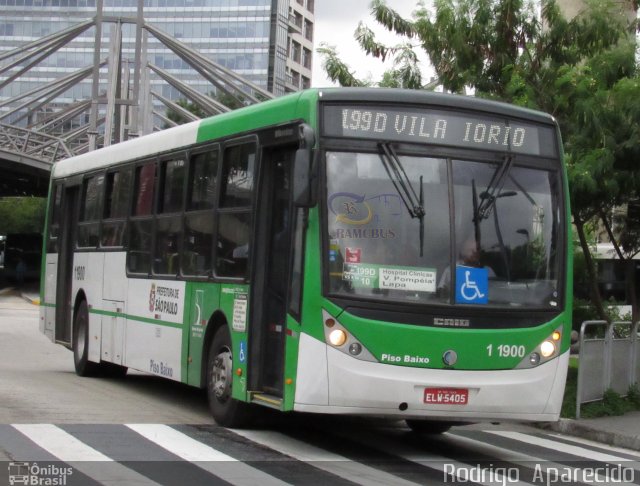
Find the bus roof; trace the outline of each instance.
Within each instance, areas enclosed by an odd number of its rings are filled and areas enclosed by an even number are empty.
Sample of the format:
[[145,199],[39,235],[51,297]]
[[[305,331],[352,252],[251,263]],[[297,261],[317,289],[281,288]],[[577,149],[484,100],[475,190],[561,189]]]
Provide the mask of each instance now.
[[338,103],[360,102],[423,104],[449,109],[471,110],[530,120],[536,122],[556,125],[554,118],[548,114],[499,102],[466,96],[446,94],[420,90],[411,90],[380,88],[314,88],[204,119],[185,124],[57,162],[52,169],[52,178],[57,179],[163,153],[177,148],[223,137],[302,118],[315,119],[317,100]]
[[55,164],[52,171],[52,178],[57,179],[67,177],[86,172],[137,159],[141,159],[179,148],[237,133],[238,135],[257,128],[285,122],[299,117],[298,102],[301,98],[306,98],[308,102],[313,101],[317,95],[312,89],[307,92],[299,92],[226,113],[195,121],[168,129],[63,160]]

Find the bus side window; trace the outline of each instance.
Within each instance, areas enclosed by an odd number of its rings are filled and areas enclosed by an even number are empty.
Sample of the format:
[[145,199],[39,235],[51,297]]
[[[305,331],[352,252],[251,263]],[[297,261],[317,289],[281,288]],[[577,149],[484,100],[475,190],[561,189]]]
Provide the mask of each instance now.
[[240,278],[248,276],[248,267],[252,221],[252,211],[253,191],[257,152],[255,142],[225,148],[222,170],[220,207],[218,211],[216,257],[216,275],[226,277],[233,277]]
[[187,187],[188,191],[184,233],[183,238],[183,249],[181,253],[181,267],[183,275],[198,276],[205,276],[210,275],[212,268],[213,229],[215,200],[219,154],[219,150],[217,146],[203,153],[192,156]]
[[83,187],[80,216],[78,227],[78,234],[77,243],[79,248],[94,248],[98,246],[100,225],[100,217],[102,189],[104,181],[104,174],[93,176],[85,179],[83,183]]
[[131,175],[131,171],[127,169],[123,169],[116,172],[111,172],[106,175],[105,198],[101,238],[101,246],[106,247],[120,247],[124,246],[124,239],[126,224],[126,218],[128,213]]
[[60,216],[63,187],[60,183],[53,186],[53,191],[50,203],[49,214],[49,231],[47,245],[47,253],[58,253],[58,240]]
[[147,274],[151,268],[151,253],[153,238],[153,203],[156,174],[156,162],[149,162],[136,167],[133,193],[134,199],[129,231],[129,249],[127,257],[127,267],[129,272],[134,273]]
[[155,245],[153,269],[154,274],[167,275],[177,275],[179,271],[180,242],[182,233],[182,216],[185,184],[186,178],[186,164],[184,158],[178,157],[161,163],[161,187],[159,193],[155,234]]

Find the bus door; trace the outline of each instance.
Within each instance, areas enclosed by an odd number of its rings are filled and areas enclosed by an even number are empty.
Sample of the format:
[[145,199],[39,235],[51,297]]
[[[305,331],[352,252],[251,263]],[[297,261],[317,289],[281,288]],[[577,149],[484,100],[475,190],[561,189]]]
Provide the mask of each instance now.
[[71,342],[72,316],[72,288],[74,245],[76,237],[77,209],[79,205],[80,186],[73,186],[64,188],[62,200],[62,209],[60,215],[60,225],[56,287],[55,341],[70,346]]
[[252,295],[250,300],[253,304],[250,337],[250,389],[276,397],[283,397],[285,340],[288,299],[288,291],[291,269],[292,230],[291,179],[295,147],[287,148],[265,149],[262,155],[261,183],[258,192],[258,208],[256,212],[256,227],[257,231],[254,254]]

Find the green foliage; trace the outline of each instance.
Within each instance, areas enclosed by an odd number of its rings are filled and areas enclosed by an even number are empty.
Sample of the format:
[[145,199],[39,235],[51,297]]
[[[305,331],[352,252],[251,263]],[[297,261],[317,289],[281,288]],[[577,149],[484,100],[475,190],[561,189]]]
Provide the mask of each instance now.
[[[196,104],[192,103],[185,99],[179,99],[175,101],[175,103],[186,110],[200,118],[206,117],[206,113]],[[168,109],[166,113],[167,118],[179,125],[191,121],[184,116],[180,113],[172,109]]]
[[[230,109],[233,110],[240,108],[248,104],[242,97],[237,98],[221,91],[217,94],[211,93],[208,96]],[[207,117],[207,113],[199,106],[185,99],[178,99],[175,103],[201,119]],[[169,108],[165,116],[177,124],[183,124],[190,121],[180,113]],[[262,97],[258,97],[259,100]]]
[[586,418],[593,418],[605,416],[618,416],[634,410],[638,409],[637,405],[627,397],[623,397],[614,391],[610,389],[605,391],[603,399],[600,401],[586,404],[581,407],[581,417]]
[[16,197],[14,198],[0,198],[0,234],[5,235],[13,233],[42,233],[44,225],[46,206],[46,198],[23,197]]
[[578,371],[577,367],[569,367],[568,371],[567,378],[560,415],[564,418],[575,418],[577,398],[577,379]]
[[[605,392],[602,400],[581,405],[581,411],[580,409],[581,418],[593,418],[605,416],[617,416],[622,415],[630,411],[640,410],[640,392],[637,385],[633,385],[629,389],[626,397],[623,397],[614,391],[610,389]],[[578,371],[577,367],[570,367],[568,371],[567,379],[561,412],[561,417],[566,418],[575,418],[577,398],[577,381]]]
[[321,43],[321,47],[316,50],[323,56],[323,68],[327,73],[329,77],[332,81],[337,82],[342,86],[353,87],[361,87],[368,86],[368,83],[358,80],[353,74],[348,66],[339,59],[335,47],[327,45],[326,43]]

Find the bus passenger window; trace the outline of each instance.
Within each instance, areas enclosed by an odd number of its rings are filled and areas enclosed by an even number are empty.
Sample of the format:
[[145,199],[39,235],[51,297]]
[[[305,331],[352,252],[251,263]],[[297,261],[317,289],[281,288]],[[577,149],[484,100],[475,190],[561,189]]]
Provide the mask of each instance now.
[[152,236],[153,220],[148,219],[137,221],[131,221],[130,230],[130,240],[128,258],[128,268],[131,273],[148,273],[150,269],[151,263],[150,251],[152,246]]
[[129,201],[131,174],[130,170],[120,170],[122,171],[108,173],[106,178],[105,195],[105,205],[104,209],[101,239],[101,246],[106,247],[120,247],[124,245],[124,237],[126,225],[127,209],[129,205]]
[[205,152],[192,156],[187,187],[188,193],[181,256],[181,269],[182,275],[197,276],[201,277],[210,275],[212,270],[214,219],[215,195],[217,183],[217,176],[219,155],[219,150],[217,146],[210,148]]
[[253,183],[256,167],[257,146],[253,143],[242,144],[225,149],[222,170],[220,206],[218,210],[218,216],[216,254],[216,275],[226,277],[242,278],[248,276],[248,265],[250,250],[250,237],[252,222]]
[[158,213],[168,213],[181,211],[183,206],[183,198],[185,178],[185,171],[186,165],[184,159],[177,159],[163,163],[162,168],[162,187],[160,191]]
[[252,203],[253,193],[253,183],[255,167],[256,153],[256,148],[254,144],[247,144],[231,147],[225,150],[222,179],[222,194],[220,206],[225,208],[232,207],[250,207]]
[[185,222],[185,227],[183,243],[183,249],[181,253],[181,257],[182,273],[185,275],[198,276],[205,276],[210,274],[211,270],[211,258],[213,238],[213,214],[210,212],[200,213],[186,215]]
[[181,230],[181,217],[170,217],[166,218],[158,219],[156,225],[156,243],[154,255],[154,264],[153,268],[154,274],[171,275],[177,275],[179,268],[179,250],[178,246]]
[[129,228],[129,245],[127,257],[127,267],[129,272],[143,274],[147,274],[151,269],[151,254],[153,238],[153,204],[156,168],[155,161],[137,167],[135,172],[134,197],[134,203]]
[[251,213],[222,213],[219,217],[219,222],[216,267],[216,274],[220,276],[231,277],[246,277],[248,272],[249,245],[251,217]]
[[132,216],[138,216],[151,215],[153,208],[153,202],[155,179],[155,163],[153,162],[137,167],[136,172],[136,178],[134,192],[136,198]]
[[61,204],[62,198],[63,186],[59,184],[53,185],[53,192],[50,199],[50,208],[49,212],[50,216],[49,227],[49,236],[47,244],[47,253],[58,253],[58,239],[60,220]]
[[89,248],[98,246],[99,239],[100,211],[100,204],[104,179],[104,175],[86,178],[83,184],[82,202],[78,230],[78,238],[77,236],[78,247]]
[[196,155],[191,160],[191,168],[188,189],[190,192],[188,197],[187,210],[192,211],[210,209],[214,209],[215,197],[215,190],[217,183],[218,157],[218,148]]

